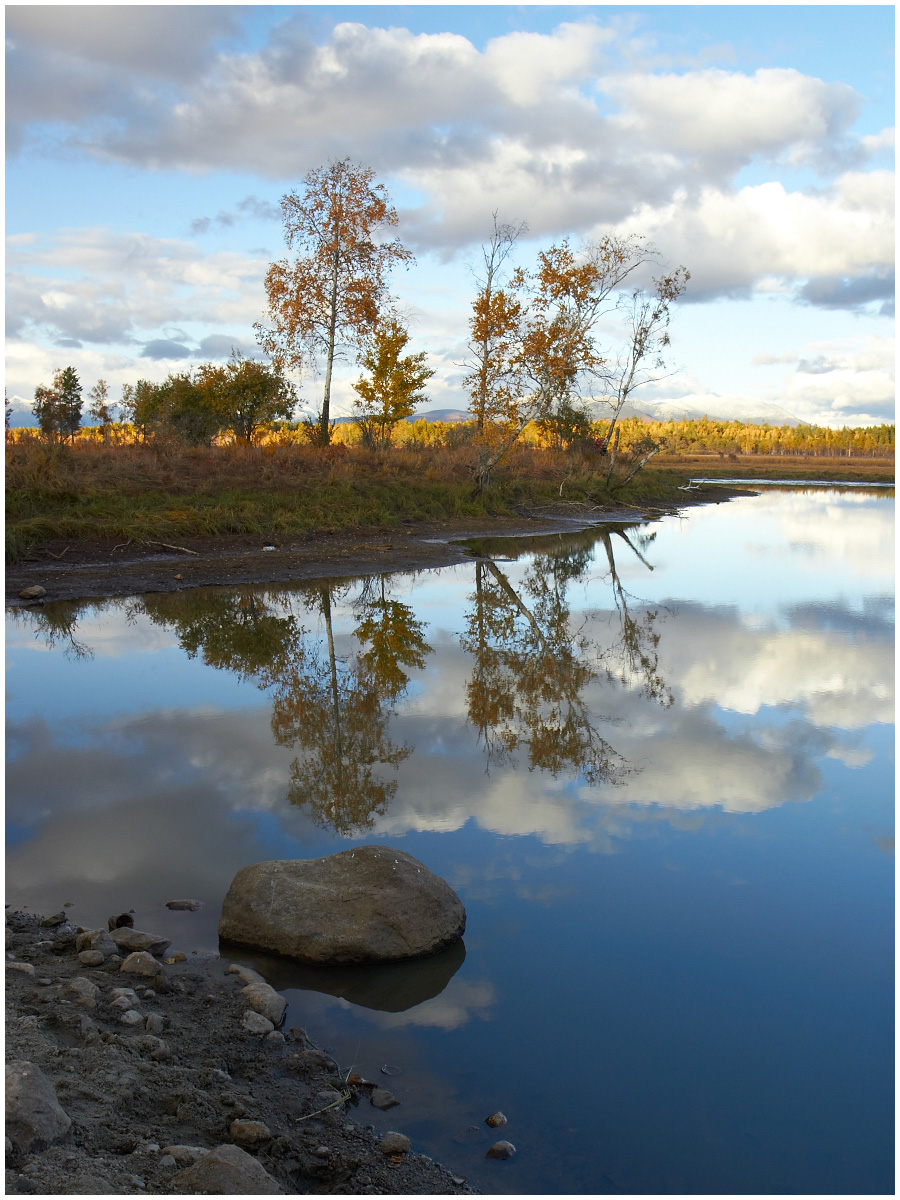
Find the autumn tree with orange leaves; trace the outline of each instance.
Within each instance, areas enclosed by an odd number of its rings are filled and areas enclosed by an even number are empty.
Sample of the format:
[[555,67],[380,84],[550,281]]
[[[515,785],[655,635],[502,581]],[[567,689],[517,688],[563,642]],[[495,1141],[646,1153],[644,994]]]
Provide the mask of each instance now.
[[[502,387],[494,387],[494,420],[499,424],[502,436],[485,441],[476,469],[476,491],[488,486],[493,470],[531,421],[547,421],[561,408],[578,399],[607,401],[611,412],[610,436],[627,397],[662,367],[662,352],[667,345],[670,305],[683,291],[690,274],[681,267],[655,280],[652,293],[639,287],[622,297],[623,284],[639,269],[658,260],[657,254],[641,237],[608,235],[574,253],[567,239],[539,254],[536,270],[517,269],[506,288],[490,287],[491,275],[476,295],[470,327],[475,345],[481,336],[488,362],[467,379],[477,406],[482,379],[502,379]],[[596,331],[600,322],[625,306],[624,346],[608,351],[597,344]],[[484,253],[486,263],[493,262],[499,250],[512,243],[503,240],[495,216],[494,234]],[[493,334],[493,343],[483,339],[485,334]]]
[[324,369],[324,389],[316,439],[324,446],[330,441],[330,402],[334,361],[347,347],[358,346],[374,330],[390,301],[386,284],[393,264],[413,262],[412,254],[398,241],[378,241],[377,231],[397,225],[398,219],[385,186],[374,182],[374,170],[344,159],[307,173],[302,194],[294,190],[282,197],[281,205],[286,245],[297,253],[292,260],[283,259],[270,265],[265,281],[271,326],[255,325],[260,343],[279,367],[301,371],[320,364]]

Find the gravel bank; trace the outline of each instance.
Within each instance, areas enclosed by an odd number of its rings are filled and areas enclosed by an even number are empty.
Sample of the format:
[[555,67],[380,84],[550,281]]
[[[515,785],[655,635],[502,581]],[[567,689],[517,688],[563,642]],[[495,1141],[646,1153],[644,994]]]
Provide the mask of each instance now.
[[[385,1080],[366,1082],[346,1073],[300,1028],[277,1030],[262,1014],[253,973],[212,956],[169,962],[158,944],[153,954],[110,945],[106,933],[91,940],[63,920],[7,911],[6,1062],[33,1063],[51,1084],[63,1113],[52,1130],[29,1124],[27,1093],[19,1102],[24,1115],[18,1123],[10,1118],[8,1077],[6,1194],[473,1194],[463,1178],[407,1148],[400,1107],[393,1135],[378,1135],[366,1123],[372,1102],[387,1108]],[[16,1080],[25,1094],[35,1072],[20,1068]]]

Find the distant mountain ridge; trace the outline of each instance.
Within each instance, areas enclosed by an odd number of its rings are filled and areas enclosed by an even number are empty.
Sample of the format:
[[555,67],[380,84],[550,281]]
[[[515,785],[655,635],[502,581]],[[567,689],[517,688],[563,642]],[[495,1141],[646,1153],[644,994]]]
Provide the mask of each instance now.
[[[706,397],[688,396],[674,400],[654,402],[648,401],[638,405],[625,405],[621,415],[653,421],[697,420],[707,416],[710,420],[737,421],[745,424],[790,426],[794,427],[807,424],[777,404],[722,397]],[[464,410],[445,408],[423,410],[406,419],[412,423],[417,420],[455,422],[473,420],[471,414]],[[609,407],[599,402],[593,406],[592,419],[603,420],[609,418]]]
[[[657,402],[647,401],[635,406],[627,406],[622,415],[632,415],[658,421],[698,420],[707,417],[712,420],[725,421],[738,421],[744,424],[788,426],[794,427],[808,424],[795,416],[779,405],[768,402],[713,396],[701,397],[691,395],[677,399]],[[602,419],[602,408],[597,409],[597,419]]]

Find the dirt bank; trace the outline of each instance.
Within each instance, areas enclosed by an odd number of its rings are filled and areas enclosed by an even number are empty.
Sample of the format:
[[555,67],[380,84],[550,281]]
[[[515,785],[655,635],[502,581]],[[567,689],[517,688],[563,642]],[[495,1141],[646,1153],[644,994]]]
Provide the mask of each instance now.
[[[6,1194],[172,1194],[256,1192],[257,1188],[214,1187],[182,1173],[220,1145],[239,1146],[253,1161],[241,1160],[250,1173],[264,1169],[276,1190],[289,1194],[471,1194],[464,1180],[414,1151],[386,1153],[368,1120],[375,1089],[339,1068],[302,1029],[250,1031],[243,979],[221,958],[192,955],[184,962],[162,963],[159,974],[142,976],[122,970],[123,955],[108,955],[95,967],[79,959],[75,926],[42,924],[34,915],[7,912],[6,1059],[35,1063],[48,1078],[72,1127],[48,1148],[21,1149],[22,1134],[9,1124],[17,1148],[7,1145]],[[400,1103],[392,1129],[403,1134],[402,1080],[371,1080]],[[122,1005],[115,989],[132,989]]]
[[[670,508],[623,508],[603,510],[575,505],[561,505],[556,509],[504,518],[452,520],[404,525],[392,528],[267,539],[252,535],[183,539],[177,543],[45,542],[34,557],[6,569],[6,603],[20,605],[19,592],[33,584],[45,588],[47,601],[144,594],[202,586],[293,581],[310,578],[360,576],[392,571],[409,571],[457,564],[469,557],[459,541],[468,537],[529,535],[577,529],[599,522],[651,519],[677,510]],[[719,503],[741,493],[725,486],[708,486],[685,495],[684,508],[699,503]]]

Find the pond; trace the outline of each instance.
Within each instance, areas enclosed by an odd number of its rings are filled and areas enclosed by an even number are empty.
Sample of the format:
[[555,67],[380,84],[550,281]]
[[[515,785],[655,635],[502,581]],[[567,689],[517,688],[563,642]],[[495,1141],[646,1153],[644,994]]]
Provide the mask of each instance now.
[[[461,1172],[486,1194],[865,1193],[893,1191],[893,494],[885,489],[773,488],[655,522],[607,525],[574,534],[472,543],[473,562],[449,569],[360,580],[188,591],[8,613],[7,897],[12,906],[48,913],[71,901],[73,919],[89,928],[126,909],[185,951],[216,951],[219,905],[237,868],[262,859],[316,857],[366,841],[403,848],[452,883],[469,913],[464,947],[404,968],[329,972],[247,955],[289,999],[287,1026],[302,1026],[344,1066],[375,1079],[385,1064],[402,1072],[390,1085],[403,1107],[355,1118],[408,1133],[417,1149]],[[486,1161],[488,1114],[502,1109],[516,1157]],[[205,901],[199,913],[169,912],[164,902],[187,895]]]

